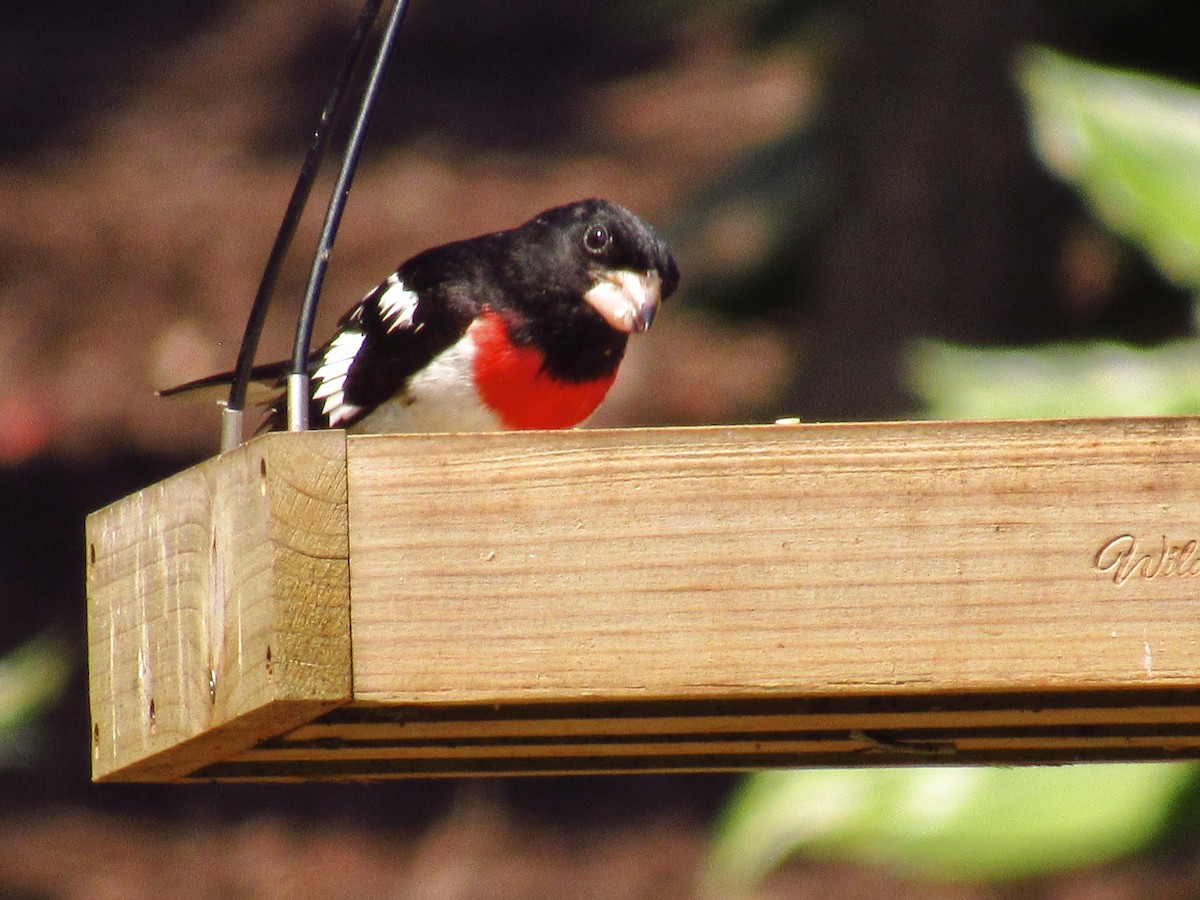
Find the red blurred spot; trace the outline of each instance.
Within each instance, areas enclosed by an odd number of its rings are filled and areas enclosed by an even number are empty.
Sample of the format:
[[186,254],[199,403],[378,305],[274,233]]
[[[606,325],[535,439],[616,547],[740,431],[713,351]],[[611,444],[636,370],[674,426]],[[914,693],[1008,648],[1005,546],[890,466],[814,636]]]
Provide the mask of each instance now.
[[28,393],[11,393],[0,397],[0,464],[13,464],[22,462],[42,449],[53,435],[53,427],[47,413],[48,405]]

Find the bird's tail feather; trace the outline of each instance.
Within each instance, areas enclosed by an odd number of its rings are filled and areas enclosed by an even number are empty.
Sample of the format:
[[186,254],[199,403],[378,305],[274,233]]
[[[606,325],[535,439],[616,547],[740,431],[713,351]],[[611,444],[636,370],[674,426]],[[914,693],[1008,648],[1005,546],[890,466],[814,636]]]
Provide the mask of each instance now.
[[[158,391],[158,396],[165,398],[184,396],[189,399],[206,399],[223,400],[234,377],[234,372],[228,371],[190,381]],[[290,365],[287,360],[255,366],[251,371],[247,401],[252,404],[262,403],[282,388]]]

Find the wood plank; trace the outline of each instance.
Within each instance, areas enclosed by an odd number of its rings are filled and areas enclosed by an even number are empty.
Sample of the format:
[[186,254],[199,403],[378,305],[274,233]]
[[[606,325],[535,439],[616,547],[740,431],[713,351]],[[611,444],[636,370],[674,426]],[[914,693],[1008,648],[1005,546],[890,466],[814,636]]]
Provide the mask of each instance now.
[[269,435],[144,490],[88,517],[88,614],[93,770],[96,779],[170,780],[304,722],[350,697],[351,692],[348,569],[344,437],[339,431],[316,435]]
[[359,747],[350,752],[329,748],[273,746],[232,754],[227,761],[262,764],[303,761],[392,760],[459,761],[482,764],[487,760],[529,756],[532,751],[541,759],[580,757],[660,757],[711,754],[733,759],[762,753],[787,754],[800,762],[817,754],[838,754],[906,752],[955,758],[959,753],[1004,753],[1055,750],[1065,759],[1076,753],[1113,748],[1187,752],[1182,758],[1194,758],[1200,750],[1200,735],[1173,738],[1167,745],[1155,735],[1110,735],[1051,738],[1041,735],[1001,737],[962,737],[950,743],[912,741],[887,743],[860,732],[855,736],[809,740],[784,738],[753,740],[669,741],[628,743],[608,741],[589,743],[546,743],[535,746],[517,745],[467,746],[452,744],[418,748],[401,746]]
[[978,749],[965,747],[951,756],[934,749],[874,744],[798,753],[791,747],[721,753],[701,744],[688,753],[584,755],[577,752],[559,756],[541,755],[535,752],[489,757],[451,758],[439,755],[403,758],[381,753],[372,759],[337,754],[320,760],[304,756],[289,760],[258,760],[251,754],[209,765],[188,777],[195,779],[229,781],[366,780],[418,777],[496,777],[609,774],[614,773],[683,773],[751,771],[773,768],[807,767],[920,766],[942,763],[961,765],[1059,765],[1064,763],[1177,761],[1197,758],[1195,748],[1182,747],[1180,752],[1154,744],[1138,747],[1125,741],[1104,740],[1071,746],[1048,745],[1043,741],[1031,741],[1020,747]]
[[[1191,759],[1200,757],[1200,720],[1194,691],[1130,691],[1099,695],[1084,694],[885,698],[878,704],[895,708],[873,714],[870,698],[793,699],[793,708],[843,706],[844,712],[753,715],[754,708],[783,708],[787,703],[666,702],[623,704],[529,704],[518,707],[454,707],[344,706],[307,725],[228,759],[227,775],[248,767],[264,776],[281,777],[310,763],[322,772],[351,771],[371,777],[447,774],[475,775],[514,770],[514,759],[531,772],[572,772],[578,760],[591,760],[591,771],[611,769],[667,771],[690,768],[699,758],[724,768],[752,767],[766,758],[774,765],[850,765],[996,763],[1030,760],[1061,763],[1085,759]],[[587,708],[595,717],[572,717],[562,714]],[[728,715],[704,714],[705,709],[727,707]],[[1039,708],[1014,708],[1013,702],[1039,703]],[[1070,707],[1073,698],[1090,706]]]
[[1195,477],[1200,421],[1168,419],[1015,423],[920,423],[421,436],[270,435],[102,510],[87,523],[94,775],[107,780],[295,780],[515,774],[737,770],[796,765],[1002,764],[1200,758],[1200,665],[1195,624],[1200,607],[1200,484]]
[[943,694],[986,691],[1029,692],[1200,687],[1200,655],[1197,651],[1200,495],[1196,464],[1200,425],[1192,419],[1000,423],[908,423],[473,435],[352,436],[347,440],[356,702],[429,704],[666,698]]
[[682,716],[655,718],[551,718],[524,720],[462,721],[456,720],[401,723],[309,723],[288,733],[287,740],[299,743],[399,743],[411,740],[450,740],[468,738],[506,738],[619,734],[628,735],[666,735],[726,731],[767,732],[793,728],[887,730],[906,728],[944,728],[965,731],[985,727],[1024,727],[1040,725],[1084,725],[1098,727],[1110,725],[1200,723],[1200,707],[1128,708],[1124,709],[1085,708],[1058,710],[1047,713],[1031,711],[932,711],[925,713],[853,713],[806,716]]

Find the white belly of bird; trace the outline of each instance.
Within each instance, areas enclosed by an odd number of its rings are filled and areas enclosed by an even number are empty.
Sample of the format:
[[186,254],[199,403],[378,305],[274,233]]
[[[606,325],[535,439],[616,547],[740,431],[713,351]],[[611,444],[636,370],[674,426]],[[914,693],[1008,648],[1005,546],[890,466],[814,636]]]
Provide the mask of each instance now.
[[491,431],[502,430],[502,425],[493,412],[480,402],[473,378],[473,365],[476,348],[469,331],[464,337],[436,357],[410,381],[405,392],[386,401],[348,429],[351,433],[414,433]]

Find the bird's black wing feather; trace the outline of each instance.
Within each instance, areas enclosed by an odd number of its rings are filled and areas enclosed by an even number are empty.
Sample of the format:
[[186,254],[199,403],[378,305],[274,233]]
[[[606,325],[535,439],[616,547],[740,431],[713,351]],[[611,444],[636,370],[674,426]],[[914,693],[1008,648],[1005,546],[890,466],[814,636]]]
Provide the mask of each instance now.
[[[327,360],[353,349],[353,358],[336,391],[337,402],[329,401],[330,393],[314,397],[310,404],[310,422],[316,427],[349,427],[370,413],[376,406],[402,393],[411,377],[425,368],[437,356],[457,342],[485,306],[496,299],[487,274],[490,235],[429,249],[406,262],[393,276],[375,288],[341,319],[334,339],[314,353],[310,366],[314,395],[321,393],[320,375]],[[269,402],[261,430],[279,430],[286,425],[286,398],[282,394]],[[401,301],[404,305],[402,315],[395,314]]]

